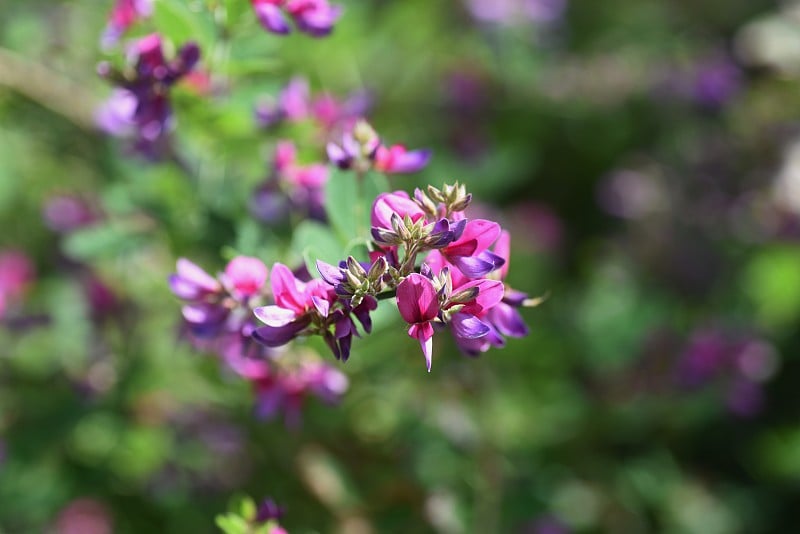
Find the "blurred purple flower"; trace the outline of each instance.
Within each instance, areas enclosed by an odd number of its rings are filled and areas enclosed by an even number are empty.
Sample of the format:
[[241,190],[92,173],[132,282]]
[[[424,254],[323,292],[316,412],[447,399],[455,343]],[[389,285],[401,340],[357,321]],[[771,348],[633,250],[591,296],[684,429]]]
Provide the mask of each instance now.
[[115,72],[106,64],[100,64],[99,71],[102,75],[111,79],[119,87],[98,111],[96,118],[101,129],[113,135],[124,136],[133,135],[135,141],[134,148],[142,154],[151,158],[157,158],[165,152],[167,135],[172,127],[172,113],[168,90],[178,81],[195,68],[200,58],[200,51],[197,44],[190,42],[181,47],[173,60],[167,61],[163,55],[162,42],[160,34],[151,34],[134,42],[129,49],[129,60],[135,66],[132,75]]
[[76,196],[66,195],[50,197],[45,204],[43,211],[43,217],[46,225],[55,232],[62,233],[68,233],[77,229],[91,224],[99,219],[99,215],[82,199]]
[[298,30],[314,37],[321,37],[329,35],[332,31],[335,24],[341,15],[341,6],[329,4],[327,0],[251,0],[252,6],[259,22],[266,31],[278,35],[285,35],[290,33],[291,29],[286,18],[291,18]]
[[716,109],[722,107],[741,90],[743,82],[741,69],[737,65],[730,57],[721,55],[701,60],[695,67],[691,89],[691,97],[700,105],[712,109]]
[[431,155],[431,151],[426,149],[408,151],[403,145],[394,145],[388,148],[384,146],[378,147],[375,156],[375,169],[381,172],[390,174],[407,173],[414,173],[423,169],[429,162]]

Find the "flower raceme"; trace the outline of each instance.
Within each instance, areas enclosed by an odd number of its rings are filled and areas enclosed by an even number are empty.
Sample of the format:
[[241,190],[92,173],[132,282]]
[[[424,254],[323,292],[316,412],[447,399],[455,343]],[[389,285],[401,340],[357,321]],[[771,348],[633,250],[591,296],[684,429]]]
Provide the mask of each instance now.
[[[493,347],[503,347],[505,336],[519,337],[528,333],[517,308],[539,303],[505,285],[511,238],[495,221],[467,218],[465,212],[472,198],[457,184],[439,189],[429,187],[427,192],[416,190],[413,198],[401,190],[377,195],[370,214],[373,240],[368,263],[350,256],[335,265],[316,260],[319,278],[313,278],[304,270],[294,271],[278,262],[269,269],[256,258],[236,257],[216,279],[187,260],[179,260],[178,271],[170,281],[174,293],[185,301],[184,319],[201,334],[213,336],[237,327],[241,347],[253,340],[265,350],[259,358],[268,361],[278,349],[300,337],[321,336],[337,360],[349,359],[353,339],[372,332],[371,314],[381,302],[392,298],[408,328],[408,335],[419,342],[427,367],[431,371],[434,333],[449,328],[459,348],[468,355],[477,355]],[[260,380],[259,393],[268,407],[281,390],[270,382],[272,375],[268,364],[255,364],[229,348],[225,356],[231,368],[252,380]],[[277,165],[293,160],[287,149]],[[250,312],[248,319],[242,320],[241,311]]]
[[375,130],[365,121],[360,120],[352,128],[344,133],[340,143],[328,143],[327,151],[330,162],[343,170],[354,169],[362,174],[371,169],[387,174],[415,173],[426,167],[431,157],[431,151],[427,149],[407,150],[403,145],[384,146]]

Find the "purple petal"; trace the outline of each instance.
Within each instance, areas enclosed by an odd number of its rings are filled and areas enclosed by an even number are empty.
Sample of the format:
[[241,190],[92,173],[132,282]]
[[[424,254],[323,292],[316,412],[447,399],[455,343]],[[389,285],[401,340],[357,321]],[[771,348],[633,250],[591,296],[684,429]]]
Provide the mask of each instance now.
[[490,331],[490,327],[472,315],[458,313],[453,316],[451,323],[454,335],[458,338],[471,339],[475,339],[486,336]]
[[489,311],[489,318],[495,327],[501,334],[513,337],[525,337],[529,332],[528,328],[518,311],[508,304],[501,302]]
[[305,316],[294,322],[278,327],[266,326],[258,328],[253,331],[252,338],[268,347],[276,347],[284,345],[296,337],[310,322],[310,318]]
[[274,4],[266,3],[258,3],[253,6],[257,17],[261,25],[268,31],[275,34],[284,35],[289,34],[291,30],[280,8]]
[[427,149],[418,150],[408,151],[396,159],[392,167],[392,172],[401,173],[412,173],[417,172],[425,167],[428,163],[432,155],[432,151]]
[[340,284],[343,278],[340,268],[317,259],[316,266],[318,271],[324,281],[333,286]]
[[330,302],[322,298],[316,296],[312,296],[311,299],[313,304],[319,315],[323,317],[327,317],[330,309]]

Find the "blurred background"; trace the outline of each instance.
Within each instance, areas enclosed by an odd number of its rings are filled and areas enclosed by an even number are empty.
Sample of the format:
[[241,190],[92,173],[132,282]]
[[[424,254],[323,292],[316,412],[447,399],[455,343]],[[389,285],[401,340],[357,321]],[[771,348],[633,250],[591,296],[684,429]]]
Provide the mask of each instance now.
[[[287,510],[281,523],[291,532],[753,533],[794,531],[800,499],[800,329],[800,3],[760,0],[372,0],[338,0],[345,10],[331,37],[274,36],[261,29],[246,0],[156,0],[153,11],[116,43],[106,43],[112,0],[0,0],[0,453],[0,533],[218,532],[213,520],[241,496],[272,497]],[[509,285],[533,295],[549,295],[544,305],[522,312],[532,333],[474,359],[463,358],[447,335],[435,337],[433,373],[426,374],[418,346],[397,319],[383,321],[375,334],[355,341],[351,359],[343,365],[311,343],[297,351],[317,351],[349,378],[350,388],[336,407],[308,398],[299,425],[254,416],[252,386],[183,339],[179,305],[166,283],[178,257],[188,257],[214,274],[235,254],[255,255],[267,263],[301,261],[292,244],[292,221],[268,222],[254,215],[252,196],[268,175],[277,139],[310,140],[317,134],[302,122],[266,129],[253,114],[296,76],[306,77],[313,94],[369,95],[371,124],[388,140],[433,149],[432,163],[421,173],[390,178],[395,190],[459,180],[476,196],[475,210],[501,222],[513,235]],[[124,66],[126,40],[160,30],[171,50],[191,39],[201,44],[201,67],[172,90],[174,128],[168,150],[149,155],[99,119],[113,87],[96,72],[99,61]],[[305,160],[325,160],[318,147],[305,150]]]

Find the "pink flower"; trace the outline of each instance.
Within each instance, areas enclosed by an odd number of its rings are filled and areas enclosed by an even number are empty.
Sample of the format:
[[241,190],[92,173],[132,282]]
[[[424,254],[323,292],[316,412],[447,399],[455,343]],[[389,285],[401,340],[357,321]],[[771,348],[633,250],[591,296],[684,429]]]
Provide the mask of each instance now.
[[13,301],[21,297],[26,290],[28,285],[33,281],[35,275],[33,265],[26,255],[19,251],[14,250],[0,251],[0,318],[5,312],[6,306]]
[[422,169],[428,164],[431,154],[431,150],[420,150],[408,151],[403,145],[395,145],[389,148],[381,145],[376,152],[375,157],[375,169],[385,173],[412,173],[417,172]]
[[254,338],[269,347],[276,347],[286,344],[311,323],[311,311],[315,311],[320,317],[327,317],[332,303],[336,298],[332,287],[321,279],[314,279],[305,283],[296,278],[289,268],[277,262],[272,269],[271,284],[275,304],[253,309],[255,316],[268,326],[257,328],[253,333]]
[[504,262],[502,258],[488,250],[501,234],[501,227],[496,222],[480,219],[474,219],[467,222],[463,232],[459,238],[441,249],[441,253],[448,262],[454,265],[465,275],[470,278],[479,278],[502,266]]
[[109,17],[108,23],[102,38],[102,42],[103,46],[108,47],[114,45],[125,32],[134,24],[138,21],[151,15],[153,10],[153,0],[116,0]]
[[396,191],[392,193],[383,193],[377,196],[372,206],[371,219],[371,226],[386,229],[392,229],[391,218],[393,213],[402,218],[409,216],[413,222],[423,219],[425,215],[422,209],[412,200],[406,192],[402,191]]
[[255,257],[238,256],[230,261],[225,269],[224,278],[226,283],[235,295],[245,298],[251,297],[260,293],[268,277],[268,270],[262,261]]
[[411,325],[408,331],[409,336],[419,341],[426,361],[428,373],[431,369],[432,357],[432,339],[434,332],[431,322],[437,318],[440,308],[437,295],[432,283],[429,279],[419,274],[412,273],[398,285],[396,295],[397,305],[401,315],[406,322]]

